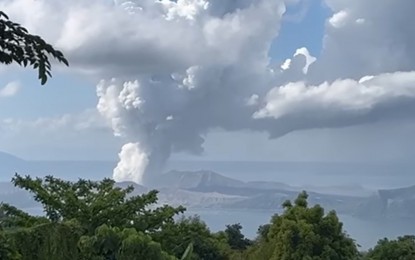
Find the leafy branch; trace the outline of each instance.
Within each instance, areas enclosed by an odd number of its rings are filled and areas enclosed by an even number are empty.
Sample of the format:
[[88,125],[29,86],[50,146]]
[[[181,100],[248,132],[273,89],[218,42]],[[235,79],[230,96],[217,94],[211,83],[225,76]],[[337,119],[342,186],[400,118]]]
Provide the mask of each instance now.
[[68,62],[61,51],[54,49],[53,46],[44,41],[40,36],[36,35],[30,34],[27,29],[23,27],[19,24],[9,20],[9,17],[4,12],[0,11],[0,63],[8,65],[14,62],[25,67],[30,66],[38,71],[38,78],[43,86],[47,82],[48,78],[52,76],[51,72],[52,66],[49,60],[49,56],[50,56],[69,67]]

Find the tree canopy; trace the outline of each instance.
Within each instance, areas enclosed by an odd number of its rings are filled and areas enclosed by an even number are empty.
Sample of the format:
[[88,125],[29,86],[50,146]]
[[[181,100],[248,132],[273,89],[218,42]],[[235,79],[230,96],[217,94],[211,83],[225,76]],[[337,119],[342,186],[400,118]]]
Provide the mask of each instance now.
[[322,260],[331,259],[342,260],[358,259],[359,253],[353,240],[344,233],[342,225],[334,211],[325,214],[324,210],[321,206],[317,205],[309,207],[307,202],[308,196],[307,192],[303,192],[295,199],[294,204],[290,201],[286,201],[283,205],[284,212],[280,215],[275,215],[272,219],[270,226],[263,226],[259,231],[260,238],[261,243],[251,253],[250,259],[296,260],[298,259],[311,260]]
[[243,227],[240,223],[236,223],[238,224],[227,225],[225,231],[224,231],[227,236],[228,242],[231,248],[237,250],[244,250],[248,248],[252,243],[253,242],[246,238],[245,237],[241,231]]
[[[7,236],[0,239],[5,241],[4,246],[0,248],[0,253],[11,255],[16,252],[23,257],[17,259],[118,259],[179,259],[187,254],[189,259],[224,259],[228,248],[224,237],[211,233],[204,222],[197,218],[175,218],[186,210],[182,207],[161,206],[157,205],[157,191],[151,191],[145,194],[135,194],[133,186],[125,188],[118,187],[112,179],[105,179],[101,181],[79,180],[75,182],[66,181],[50,176],[43,178],[33,178],[16,174],[12,181],[15,186],[28,191],[33,194],[34,199],[43,206],[45,217],[32,216],[11,205],[4,203],[0,205],[0,227]],[[66,248],[66,252],[63,256],[60,251],[53,248]]]
[[365,258],[365,259],[370,260],[410,260],[415,259],[415,236],[402,236],[404,237],[399,237],[395,240],[390,240],[386,238],[379,240],[377,244],[373,249],[369,251]]
[[[174,222],[173,217],[178,214],[184,212],[184,207],[177,207],[163,206],[152,210],[149,206],[157,202],[157,191],[153,190],[146,194],[140,195],[133,195],[134,188],[131,185],[124,189],[120,187],[115,186],[115,181],[111,179],[105,179],[101,181],[93,181],[80,179],[76,182],[65,181],[51,176],[47,176],[43,179],[38,177],[34,179],[29,176],[21,176],[16,174],[12,181],[15,186],[28,191],[33,194],[35,200],[42,205],[47,219],[51,222],[56,222],[75,221],[89,234],[93,234],[98,227],[105,224],[112,227],[127,228],[134,228],[140,231],[154,231],[159,229],[165,224]],[[35,223],[42,220],[21,212],[9,205],[3,204],[3,212],[16,221],[23,222]]]
[[51,72],[52,66],[49,59],[50,56],[69,67],[68,62],[61,51],[57,50],[50,44],[37,35],[30,34],[27,29],[23,27],[19,24],[12,21],[9,18],[4,12],[0,11],[0,62],[7,65],[15,63],[25,67],[30,66],[34,69],[37,69],[38,74],[38,78],[43,86],[47,82],[48,78],[52,76]]
[[399,260],[415,260],[415,236],[406,236],[393,240],[383,239],[365,255],[361,256],[354,241],[344,232],[342,224],[334,211],[326,213],[320,205],[308,206],[308,193],[302,191],[294,201],[283,202],[283,212],[272,217],[270,223],[258,227],[258,237],[254,240],[247,239],[242,233],[242,224],[227,225],[224,231],[213,233],[198,216],[189,217],[179,216],[186,210],[182,207],[161,206],[157,204],[157,191],[140,194],[135,192],[133,186],[122,188],[109,178],[101,181],[80,180],[72,182],[49,176],[42,178],[35,178],[16,174],[12,180],[15,186],[28,191],[44,209],[45,216],[33,216],[11,205],[4,203],[0,204],[0,260],[42,260],[46,259],[67,260],[129,260],[140,259],[171,260],[175,259],[192,260],[260,260],[264,259],[279,260]]

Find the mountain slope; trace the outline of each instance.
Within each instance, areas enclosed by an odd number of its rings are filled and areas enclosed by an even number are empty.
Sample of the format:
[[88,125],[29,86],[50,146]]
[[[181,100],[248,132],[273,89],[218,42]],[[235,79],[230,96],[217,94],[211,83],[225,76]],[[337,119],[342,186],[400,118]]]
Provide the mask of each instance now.
[[23,163],[24,161],[23,159],[19,158],[18,157],[8,153],[0,151],[0,162],[1,164],[8,163]]
[[170,188],[193,189],[201,187],[223,186],[228,187],[244,187],[245,183],[241,181],[226,177],[212,171],[207,171],[201,170],[203,171],[188,172],[190,171],[171,171],[164,174],[159,178],[154,186],[156,188],[166,187]]
[[26,172],[27,165],[26,161],[15,156],[4,152],[0,152],[0,181],[10,181],[11,177],[17,172]]

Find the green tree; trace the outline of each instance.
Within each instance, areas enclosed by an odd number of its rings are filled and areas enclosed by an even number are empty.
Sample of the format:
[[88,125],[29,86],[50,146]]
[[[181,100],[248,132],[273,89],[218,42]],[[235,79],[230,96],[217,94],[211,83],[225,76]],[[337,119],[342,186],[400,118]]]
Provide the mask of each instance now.
[[[29,176],[23,177],[16,174],[12,180],[15,186],[26,190],[32,193],[36,201],[41,203],[47,218],[50,222],[55,222],[76,221],[84,229],[86,234],[94,235],[95,229],[105,224],[111,227],[126,228],[134,228],[138,231],[152,232],[160,229],[165,225],[169,223],[174,223],[174,216],[185,211],[183,207],[176,208],[168,206],[164,206],[153,209],[149,207],[157,202],[157,191],[152,191],[143,195],[132,195],[134,188],[130,186],[124,189],[115,186],[115,181],[110,179],[105,179],[99,182],[83,180],[81,179],[76,182],[65,181],[51,176],[47,176],[43,179],[39,178],[34,179]],[[21,212],[8,211],[8,217],[14,219],[15,222],[21,222],[25,223],[36,220],[27,215],[22,216]],[[7,208],[12,207],[5,203],[2,208]]]
[[270,243],[268,236],[269,231],[271,226],[271,224],[265,224],[258,227],[256,240],[252,241],[252,245],[247,248],[247,250],[243,251],[241,256],[235,259],[245,259],[249,260],[262,259],[269,259],[272,255],[274,251],[275,247],[273,243]]
[[[4,202],[0,207],[0,226],[10,231],[5,234],[11,237],[18,252],[23,254],[23,259],[75,259],[59,255],[53,248],[67,248],[66,252],[78,252],[78,245],[86,259],[173,259],[167,253],[163,252],[159,243],[152,240],[152,236],[175,225],[174,215],[184,212],[184,207],[175,208],[168,206],[156,207],[152,206],[157,202],[157,191],[152,191],[143,195],[134,195],[132,185],[126,188],[116,187],[114,180],[106,179],[99,181],[88,181],[80,179],[76,182],[71,182],[48,176],[44,178],[33,178],[16,174],[12,180],[15,186],[26,190],[34,195],[34,199],[42,205],[46,216],[42,217],[34,217]],[[64,237],[73,237],[70,241]],[[39,254],[44,258],[36,258]]]
[[3,232],[3,234],[8,240],[13,249],[20,254],[19,260],[42,260],[46,259],[63,260],[68,260],[79,259],[77,244],[81,235],[81,230],[76,223],[47,223],[37,225],[30,228],[17,228]]
[[134,228],[126,228],[122,230],[116,227],[108,227],[107,225],[103,225],[98,228],[93,236],[82,236],[79,242],[79,247],[81,255],[81,259],[90,260],[123,260],[144,259],[167,260],[172,260],[176,258],[167,254],[167,253],[163,251],[160,244],[153,241],[151,237],[141,232],[137,232]]
[[386,238],[379,240],[376,246],[371,250],[367,254],[364,259],[371,260],[411,260],[415,259],[415,236],[404,236],[398,238],[395,240],[389,240]]
[[[284,212],[280,215],[277,214],[272,218],[270,227],[263,228],[260,232],[262,239],[257,239],[257,244],[247,252],[247,259],[298,260],[296,259],[309,260],[343,260],[358,259],[359,255],[357,248],[353,240],[344,233],[342,225],[334,211],[325,214],[324,210],[321,206],[317,205],[309,207],[307,202],[308,196],[306,192],[302,192],[293,203],[287,200],[283,205]],[[262,237],[266,234],[267,238]]]
[[230,245],[231,249],[238,250],[244,250],[253,243],[252,242],[244,236],[241,231],[243,226],[239,223],[231,225],[230,225],[226,225],[226,228],[224,232],[225,232],[227,236],[228,244]]
[[43,217],[32,216],[29,214],[11,205],[4,203],[0,203],[0,229],[8,230],[13,229],[17,227],[32,227],[41,224],[47,223],[49,222],[47,218]]
[[2,230],[0,228],[0,259],[11,260],[19,260],[21,256],[19,254],[16,249],[12,246],[9,240],[4,234]]
[[257,240],[262,241],[268,242],[268,235],[271,225],[269,224],[264,224],[259,227],[257,231]]
[[12,21],[9,18],[5,13],[0,11],[0,63],[7,64],[17,63],[21,66],[27,67],[29,65],[38,70],[38,77],[42,85],[46,83],[48,77],[52,77],[51,72],[52,66],[49,60],[49,55],[67,66],[70,65],[62,53],[62,52],[53,48],[53,46],[44,41],[40,36],[31,34],[23,27],[19,24]]
[[226,236],[219,234],[212,234],[206,224],[197,216],[191,217],[183,217],[176,221],[168,224],[161,230],[152,234],[153,239],[161,244],[163,249],[167,252],[179,258],[183,255],[190,244],[192,245],[192,251],[190,259],[218,260],[222,259],[226,259],[226,255],[228,248],[226,241]]
[[319,260],[317,259],[348,260],[358,258],[358,251],[354,242],[344,233],[342,225],[334,211],[332,211],[325,215],[324,210],[321,206],[317,205],[308,208],[308,193],[302,192],[295,201],[293,206],[289,200],[283,204],[284,212],[281,216],[274,216],[268,235],[270,240],[275,243],[275,248],[272,258],[277,260],[282,259],[311,259]]

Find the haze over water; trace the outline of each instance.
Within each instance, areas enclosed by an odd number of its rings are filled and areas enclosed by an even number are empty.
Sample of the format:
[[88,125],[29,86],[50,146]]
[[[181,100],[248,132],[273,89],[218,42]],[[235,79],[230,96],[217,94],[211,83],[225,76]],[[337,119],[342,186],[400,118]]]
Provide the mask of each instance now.
[[358,185],[370,189],[381,189],[398,188],[415,185],[415,176],[413,172],[415,164],[405,163],[369,162],[371,163],[323,162],[239,162],[224,161],[220,162],[216,161],[174,161],[168,163],[166,169],[174,169],[194,171],[201,170],[212,170],[229,177],[244,181],[266,181],[279,182],[290,185],[297,186],[311,185],[314,186],[341,186]]

